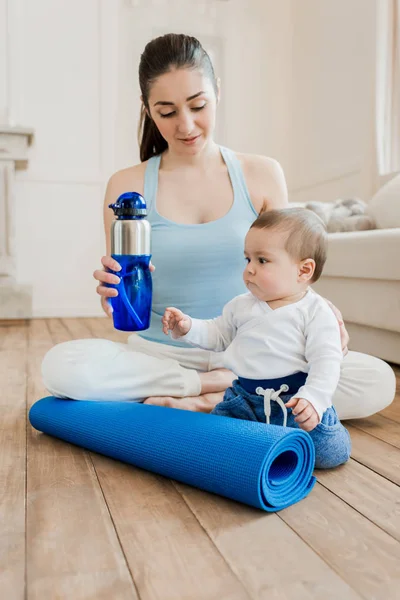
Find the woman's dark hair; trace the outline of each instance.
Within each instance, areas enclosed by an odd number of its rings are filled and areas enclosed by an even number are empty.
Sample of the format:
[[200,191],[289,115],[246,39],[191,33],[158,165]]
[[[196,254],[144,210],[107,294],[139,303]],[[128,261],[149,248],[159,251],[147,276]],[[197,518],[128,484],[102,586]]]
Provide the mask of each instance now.
[[146,45],[139,64],[139,81],[143,102],[139,126],[140,161],[147,161],[150,157],[162,153],[168,146],[148,112],[150,112],[148,100],[151,86],[157,78],[174,68],[198,69],[203,71],[205,75],[209,77],[217,94],[217,85],[211,60],[199,41],[195,38],[184,34],[168,34],[155,38]]

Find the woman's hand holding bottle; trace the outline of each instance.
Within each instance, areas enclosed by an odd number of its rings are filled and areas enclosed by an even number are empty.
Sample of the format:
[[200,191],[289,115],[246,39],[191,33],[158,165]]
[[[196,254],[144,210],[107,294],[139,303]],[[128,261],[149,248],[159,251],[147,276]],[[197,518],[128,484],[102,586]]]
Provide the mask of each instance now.
[[[110,298],[118,296],[118,290],[108,285],[112,284],[114,285],[120,283],[120,278],[110,270],[117,272],[121,270],[121,266],[115,259],[110,256],[103,256],[101,260],[104,269],[98,269],[94,271],[93,276],[95,280],[99,282],[96,289],[97,293],[101,296],[101,305],[105,313],[111,318],[113,310],[109,300]],[[150,271],[152,272],[156,269],[150,262]]]

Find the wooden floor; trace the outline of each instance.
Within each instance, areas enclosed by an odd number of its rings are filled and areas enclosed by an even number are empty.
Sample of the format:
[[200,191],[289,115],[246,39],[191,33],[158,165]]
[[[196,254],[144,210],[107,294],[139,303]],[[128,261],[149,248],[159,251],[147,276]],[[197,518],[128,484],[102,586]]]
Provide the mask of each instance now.
[[38,433],[27,423],[27,410],[38,399],[46,394],[40,375],[40,365],[45,352],[56,343],[70,339],[96,336],[123,341],[126,336],[112,330],[108,319],[49,319],[0,328],[1,413],[0,418],[0,594],[1,600],[54,600],[58,599],[89,600],[155,599],[168,600],[314,599],[351,600],[359,598],[388,600],[400,597],[400,389],[393,405],[374,417],[347,423],[353,442],[352,460],[344,466],[329,472],[318,472],[318,483],[307,499],[277,514],[270,514],[182,485],[86,451]]

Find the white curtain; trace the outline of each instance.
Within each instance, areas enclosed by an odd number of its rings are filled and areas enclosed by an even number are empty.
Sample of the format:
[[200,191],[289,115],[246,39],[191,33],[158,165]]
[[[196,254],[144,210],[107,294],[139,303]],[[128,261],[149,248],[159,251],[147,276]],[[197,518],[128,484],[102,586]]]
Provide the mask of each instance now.
[[376,79],[376,147],[378,176],[383,177],[400,171],[400,0],[377,0],[377,56]]

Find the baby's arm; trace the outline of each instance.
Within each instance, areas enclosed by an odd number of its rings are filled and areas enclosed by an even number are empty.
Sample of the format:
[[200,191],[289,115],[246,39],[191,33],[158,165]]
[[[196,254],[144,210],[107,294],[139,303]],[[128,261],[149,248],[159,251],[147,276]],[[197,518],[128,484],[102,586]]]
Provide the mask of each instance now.
[[214,319],[206,320],[195,319],[185,314],[177,308],[171,307],[167,308],[162,319],[164,333],[168,334],[169,329],[173,339],[181,339],[206,350],[221,351],[225,350],[229,345],[233,339],[236,333],[236,327],[234,321],[234,300],[225,305],[222,315]]
[[307,400],[298,396],[294,396],[286,403],[286,407],[292,408],[292,412],[295,416],[295,420],[298,425],[302,429],[306,431],[311,431],[319,424],[320,420],[319,414],[311,403]]
[[332,399],[340,378],[340,370],[342,355],[339,326],[336,318],[329,307],[321,304],[315,311],[306,327],[306,338],[305,357],[309,366],[309,370],[306,382],[297,392],[296,398],[303,398],[311,403],[317,412],[320,422],[324,411],[332,405]]
[[178,309],[174,307],[169,307],[165,309],[164,314],[162,318],[163,332],[167,335],[170,330],[173,339],[177,339],[182,336],[188,333],[191,327],[192,321],[189,315],[184,314],[183,312]]

